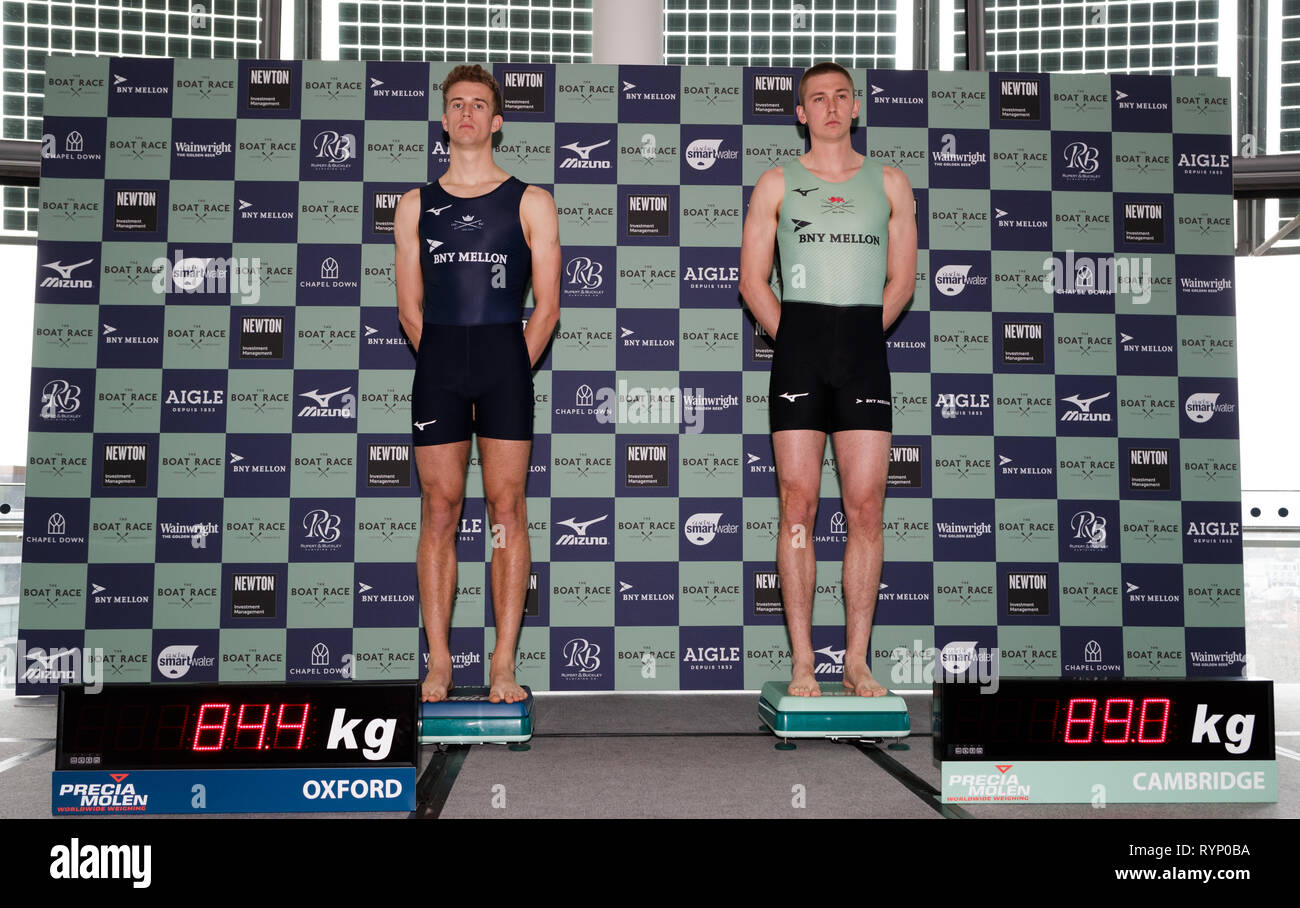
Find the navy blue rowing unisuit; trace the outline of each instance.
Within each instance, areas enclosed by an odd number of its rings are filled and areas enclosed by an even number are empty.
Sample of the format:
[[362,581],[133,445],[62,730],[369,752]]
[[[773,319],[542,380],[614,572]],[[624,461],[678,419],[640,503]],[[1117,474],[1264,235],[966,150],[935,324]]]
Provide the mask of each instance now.
[[450,195],[436,181],[421,188],[421,212],[419,221],[420,259],[424,289],[424,323],[438,325],[480,325],[519,321],[531,271],[531,253],[524,236],[520,219],[520,202],[528,185],[511,176],[489,193],[468,199]]
[[436,181],[421,188],[420,260],[424,290],[423,326],[412,396],[413,442],[417,447],[468,440],[473,431],[484,437],[518,440],[532,439],[533,392],[531,366],[521,326],[522,308],[531,275],[531,253],[523,234],[518,208],[527,185],[512,176],[490,192],[469,199],[450,195]]

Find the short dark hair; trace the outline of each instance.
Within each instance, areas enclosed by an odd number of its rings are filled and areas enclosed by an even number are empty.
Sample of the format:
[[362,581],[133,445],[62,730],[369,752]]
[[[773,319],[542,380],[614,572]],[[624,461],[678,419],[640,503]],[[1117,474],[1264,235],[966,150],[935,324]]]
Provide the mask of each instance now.
[[798,88],[799,105],[804,105],[804,86],[809,78],[827,74],[839,74],[844,76],[853,88],[853,78],[849,71],[840,64],[830,61],[826,61],[814,65],[806,70],[801,76]]
[[502,116],[502,99],[499,85],[490,72],[477,64],[469,65],[461,64],[452,69],[440,86],[443,96],[444,114],[447,107],[448,100],[447,93],[451,86],[459,82],[469,82],[483,84],[491,89],[494,106],[493,116]]

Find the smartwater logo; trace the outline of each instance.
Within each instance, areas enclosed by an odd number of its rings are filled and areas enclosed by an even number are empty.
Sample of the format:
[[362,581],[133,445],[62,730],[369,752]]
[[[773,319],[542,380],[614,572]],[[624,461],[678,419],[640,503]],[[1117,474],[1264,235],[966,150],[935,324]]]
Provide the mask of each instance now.
[[1230,413],[1235,411],[1235,404],[1229,403],[1219,403],[1220,393],[1199,392],[1189,396],[1184,405],[1184,412],[1191,421],[1199,423],[1209,422],[1216,413]]
[[718,534],[738,534],[740,529],[738,524],[722,523],[722,512],[713,513],[697,513],[690,516],[683,525],[683,532],[688,541],[697,546],[702,546],[710,544]]
[[894,663],[890,670],[891,681],[896,685],[930,686],[937,682],[975,684],[981,686],[981,694],[994,695],[1000,687],[999,652],[997,648],[982,647],[975,641],[950,641],[941,648],[925,646],[921,640],[915,638],[909,647],[901,644],[886,654]]
[[[133,888],[142,889],[151,886],[151,845],[103,845],[81,844],[79,838],[72,838],[68,845],[56,845],[50,850],[51,862],[49,870],[51,879],[116,879],[131,880]],[[64,784],[59,794],[74,794],[62,789],[122,789],[118,784],[95,786]],[[133,785],[124,786],[134,792]]]
[[193,667],[204,668],[211,668],[215,663],[215,658],[210,656],[194,656],[199,646],[191,645],[174,644],[163,649],[159,654],[156,661],[159,672],[166,678],[175,680],[185,676]]
[[735,150],[722,148],[723,139],[695,139],[687,148],[685,154],[688,165],[694,170],[709,170],[717,161],[733,161],[739,157],[739,152]]
[[946,296],[955,296],[960,294],[969,286],[987,286],[989,280],[987,275],[970,275],[973,266],[969,264],[950,264],[942,267],[936,271],[934,278],[934,285],[939,292]]

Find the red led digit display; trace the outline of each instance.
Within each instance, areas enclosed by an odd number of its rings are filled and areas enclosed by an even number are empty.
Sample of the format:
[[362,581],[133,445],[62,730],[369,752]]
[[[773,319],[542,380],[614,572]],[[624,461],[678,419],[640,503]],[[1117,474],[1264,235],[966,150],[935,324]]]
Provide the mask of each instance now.
[[1100,742],[1106,744],[1163,744],[1167,738],[1171,701],[1166,698],[1141,699],[1137,735],[1133,734],[1135,701],[1131,698],[1109,698],[1103,701],[1093,698],[1070,699],[1067,710],[1064,744],[1092,744],[1095,740],[1096,718],[1100,702],[1102,713],[1102,731]]
[[1130,739],[1130,732],[1133,715],[1133,699],[1106,699],[1103,723],[1103,735],[1102,739],[1104,743],[1127,743]]
[[[198,720],[194,735],[192,749],[196,751],[216,751],[221,749],[224,743],[230,708],[230,703],[205,703],[200,706]],[[209,711],[220,712],[220,723],[213,723],[208,716]]]
[[[1273,758],[1274,742],[1264,727],[1273,728],[1273,689],[1270,681],[1238,678],[1001,678],[996,685],[944,681],[935,685],[935,755],[938,760],[1013,762],[1018,760],[1105,761],[1146,760],[1240,760]],[[1235,738],[1228,738],[1228,718],[1236,717]]]
[[[61,687],[56,758],[58,769],[217,769],[334,766],[414,765],[418,748],[419,686],[413,682],[350,682],[311,684],[108,684],[94,694],[78,684]],[[330,720],[346,730],[331,746]],[[381,748],[365,742],[376,736],[385,738]]]
[[[1069,703],[1064,740],[1067,744],[1086,744],[1092,741],[1094,729],[1097,703],[1096,699],[1071,699]],[[1084,726],[1087,730],[1081,733],[1075,726]],[[1083,710],[1076,710],[1076,707],[1086,708],[1086,714],[1078,714]]]
[[[310,704],[281,704],[277,717],[275,743],[275,748],[291,748],[297,750],[303,747]],[[286,734],[282,743],[282,735],[284,731],[297,732],[296,740],[292,740],[293,736]]]
[[237,715],[232,747],[261,750],[266,736],[268,719],[270,714],[270,704],[241,704]]
[[[1143,700],[1139,725],[1138,743],[1163,744],[1167,737],[1171,703],[1168,698]],[[1148,725],[1155,725],[1158,729],[1158,736],[1148,735]],[[1158,717],[1149,714],[1156,712],[1158,707]]]

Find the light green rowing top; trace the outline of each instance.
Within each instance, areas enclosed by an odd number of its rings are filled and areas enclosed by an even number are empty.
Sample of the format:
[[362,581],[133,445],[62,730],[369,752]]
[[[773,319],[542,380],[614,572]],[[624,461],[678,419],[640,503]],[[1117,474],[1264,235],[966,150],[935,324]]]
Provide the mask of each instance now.
[[779,217],[777,236],[784,301],[809,302],[837,306],[882,306],[888,247],[888,226],[891,210],[885,191],[882,166],[865,161],[857,173],[847,181],[834,183],[817,178],[797,159],[782,166],[785,186]]

